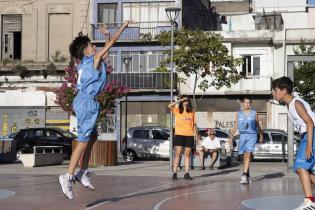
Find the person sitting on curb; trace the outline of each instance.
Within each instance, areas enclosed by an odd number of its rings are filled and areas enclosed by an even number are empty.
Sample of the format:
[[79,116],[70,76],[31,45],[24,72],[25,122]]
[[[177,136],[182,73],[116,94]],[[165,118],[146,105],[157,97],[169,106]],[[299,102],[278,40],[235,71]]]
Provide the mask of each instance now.
[[213,166],[215,163],[217,159],[220,148],[221,150],[221,145],[219,140],[216,136],[216,132],[215,129],[207,129],[208,135],[203,141],[201,144],[201,145],[203,149],[201,153],[201,156],[204,156],[205,153],[207,153],[210,155],[211,159],[209,170],[213,170],[214,169]]

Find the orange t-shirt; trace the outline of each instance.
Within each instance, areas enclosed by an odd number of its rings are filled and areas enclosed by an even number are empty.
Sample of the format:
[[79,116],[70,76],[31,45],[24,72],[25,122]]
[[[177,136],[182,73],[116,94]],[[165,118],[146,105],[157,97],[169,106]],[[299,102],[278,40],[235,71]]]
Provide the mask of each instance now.
[[194,136],[195,114],[196,113],[192,112],[188,113],[184,111],[183,113],[180,113],[178,107],[174,107],[172,110],[172,111],[175,116],[175,135],[190,136]]

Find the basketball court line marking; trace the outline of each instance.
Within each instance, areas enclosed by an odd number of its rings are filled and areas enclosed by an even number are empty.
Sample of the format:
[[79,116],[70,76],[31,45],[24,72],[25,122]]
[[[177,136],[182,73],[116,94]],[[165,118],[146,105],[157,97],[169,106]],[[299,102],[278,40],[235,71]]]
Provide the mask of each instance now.
[[3,199],[4,199],[11,196],[15,195],[16,193],[12,191],[4,190],[0,190],[0,200]]
[[[163,184],[165,185],[161,185],[156,187],[148,188],[138,191],[134,192],[124,195],[117,197],[119,198],[123,198],[138,194],[144,192],[160,188],[170,185],[168,184]],[[86,210],[90,210],[109,203],[112,201],[110,200],[107,201],[105,201],[89,207],[87,208],[84,209]]]

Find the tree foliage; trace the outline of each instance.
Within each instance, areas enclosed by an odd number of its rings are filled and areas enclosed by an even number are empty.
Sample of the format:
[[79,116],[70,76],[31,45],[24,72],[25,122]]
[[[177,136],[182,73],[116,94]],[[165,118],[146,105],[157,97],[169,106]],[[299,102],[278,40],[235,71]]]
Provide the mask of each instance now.
[[[313,109],[315,108],[315,62],[298,62],[296,66],[295,64],[294,74],[294,78],[295,90],[310,104]],[[298,47],[297,46],[294,50],[295,55],[315,55],[315,46],[313,45],[308,45],[303,41],[302,40]]]
[[[198,88],[205,92],[209,87],[214,87],[218,90],[224,86],[229,87],[233,84],[237,83],[241,77],[237,71],[237,67],[241,64],[242,60],[237,59],[230,55],[228,50],[222,43],[223,37],[219,34],[212,32],[206,32],[198,30],[194,31],[185,29],[181,29],[175,32],[174,39],[174,45],[176,46],[174,50],[174,62],[176,66],[176,72],[185,74],[185,76],[189,77],[193,76],[195,81],[194,86],[193,95],[195,96],[196,87],[198,82]],[[162,32],[157,38],[162,46],[169,46],[171,41],[171,32]],[[171,58],[170,57],[164,62],[169,63]],[[167,52],[170,56],[170,51]]]

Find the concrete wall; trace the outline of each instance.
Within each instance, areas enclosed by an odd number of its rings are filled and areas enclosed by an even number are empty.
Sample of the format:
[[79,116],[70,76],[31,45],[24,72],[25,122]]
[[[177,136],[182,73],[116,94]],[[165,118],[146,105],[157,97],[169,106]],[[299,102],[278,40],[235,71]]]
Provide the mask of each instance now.
[[292,12],[305,12],[306,10],[306,4],[307,0],[289,0],[291,1],[285,0],[253,0],[252,7],[253,5],[253,11],[256,12],[260,13],[264,11],[267,12],[281,11]]
[[[50,43],[52,50],[55,51],[54,46],[57,45],[65,56],[69,57],[68,52],[68,46],[73,37],[75,37],[81,29],[84,21],[87,8],[86,2],[88,1],[82,0],[16,0],[8,1],[0,0],[0,15],[9,14],[22,14],[22,60],[33,60],[38,62],[51,60],[52,51],[49,56],[49,43]],[[87,27],[83,27],[83,33],[89,33],[89,17]],[[61,22],[55,19],[60,16],[67,21]],[[59,29],[59,33],[55,32]]]

